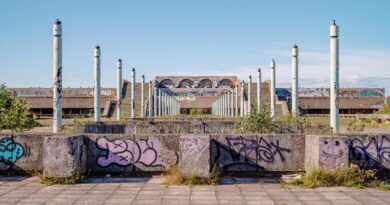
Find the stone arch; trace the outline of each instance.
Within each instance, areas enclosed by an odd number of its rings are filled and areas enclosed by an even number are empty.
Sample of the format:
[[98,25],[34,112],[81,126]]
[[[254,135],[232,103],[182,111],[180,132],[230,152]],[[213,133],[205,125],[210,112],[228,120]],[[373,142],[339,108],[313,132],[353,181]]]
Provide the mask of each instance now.
[[233,82],[231,80],[227,79],[222,79],[224,80],[221,80],[218,84],[217,88],[234,88]]
[[192,88],[194,83],[193,82],[192,80],[188,79],[184,79],[180,81],[178,87],[181,88]]
[[213,86],[213,82],[209,79],[202,79],[199,83],[198,88],[212,88]]
[[174,84],[174,82],[170,79],[165,79],[161,81],[158,86],[160,88],[173,88]]

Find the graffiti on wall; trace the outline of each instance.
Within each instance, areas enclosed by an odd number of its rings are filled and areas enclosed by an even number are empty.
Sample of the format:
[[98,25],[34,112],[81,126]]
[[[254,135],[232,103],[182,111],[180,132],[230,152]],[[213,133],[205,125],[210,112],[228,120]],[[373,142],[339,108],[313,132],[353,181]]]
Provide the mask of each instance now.
[[[11,92],[13,96],[19,96],[23,97],[34,96],[45,97],[49,97],[53,96],[53,90],[50,88],[30,88],[22,89],[24,88],[12,89],[11,87],[10,92]],[[58,91],[62,92],[62,96],[67,97],[92,97],[94,96],[94,92],[93,88],[62,88],[61,86],[62,90],[63,91],[59,90]],[[107,97],[114,96],[115,92],[116,89],[112,89],[108,88],[106,89],[101,89],[101,96],[105,96]]]
[[160,88],[162,91],[170,96],[185,97],[207,96],[219,96],[227,93],[232,89],[224,88],[204,88],[194,89],[190,88],[184,89],[183,88],[179,89],[175,88],[171,89],[167,88]]
[[197,161],[202,157],[204,152],[208,149],[209,149],[209,145],[208,141],[207,144],[205,141],[198,138],[194,138],[192,139],[188,139],[181,143],[181,148],[182,156],[181,160],[187,161],[188,160],[187,158],[191,159],[189,160]]
[[350,156],[351,160],[356,161],[360,161],[365,163],[364,166],[371,168],[385,168],[390,169],[390,136],[383,135],[381,136],[369,137],[365,139],[359,138],[357,137],[350,140]]
[[281,146],[279,140],[271,141],[261,137],[257,139],[253,138],[246,138],[241,136],[239,137],[226,137],[226,144],[221,143],[215,140],[212,141],[215,153],[213,154],[214,162],[220,165],[224,171],[231,171],[239,169],[244,169],[241,171],[249,171],[250,169],[258,171],[265,170],[259,163],[274,163],[277,161],[286,162],[286,158],[285,155],[291,153],[291,150],[287,148]]
[[[130,140],[123,140],[119,139],[115,140],[111,140],[104,138],[99,138],[96,142],[97,147],[102,150],[96,160],[97,165],[101,167],[107,167],[114,164],[122,167],[132,165],[140,164],[144,166],[151,167],[164,166],[165,164],[161,156],[162,148],[161,143],[159,139],[153,138],[140,139],[136,141]],[[177,161],[177,154],[173,154],[172,158],[176,158],[176,159],[172,161]]]
[[[339,91],[339,96],[342,97],[381,97],[385,96],[385,92],[384,89],[378,88],[340,88]],[[328,88],[299,88],[298,91],[298,95],[301,97],[329,97],[330,95],[330,89]],[[280,97],[291,97],[291,88],[277,88],[276,90],[276,94]]]
[[345,142],[338,138],[330,137],[326,137],[328,138],[321,138],[320,143],[320,157],[319,162],[322,169],[329,170],[333,170],[337,168],[338,167],[349,164],[348,163],[348,153],[344,153],[348,150],[348,146]]
[[17,161],[18,160],[23,157],[24,153],[24,149],[22,145],[16,142],[11,138],[4,138],[0,140],[0,164],[8,165],[12,165],[16,163]]

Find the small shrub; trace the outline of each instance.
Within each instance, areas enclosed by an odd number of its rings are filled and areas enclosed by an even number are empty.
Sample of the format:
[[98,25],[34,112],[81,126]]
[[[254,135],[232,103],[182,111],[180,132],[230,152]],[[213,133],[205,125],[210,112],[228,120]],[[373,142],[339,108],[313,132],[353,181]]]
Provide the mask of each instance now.
[[192,108],[191,110],[190,108],[190,113],[188,114],[193,115],[203,115],[203,109],[199,108]]
[[190,175],[184,175],[180,173],[178,166],[173,166],[169,171],[166,178],[165,184],[168,185],[186,185],[190,186],[197,185],[216,185],[220,183],[220,174],[218,169],[214,167],[208,177],[203,177],[192,174]]
[[122,116],[118,122],[118,124],[122,125],[125,124],[126,120],[123,116]]
[[361,169],[356,165],[352,165],[349,167],[342,167],[338,168],[333,172],[328,172],[317,169],[315,169],[307,173],[300,178],[295,180],[291,182],[291,184],[300,186],[308,188],[325,187],[339,186],[354,187],[362,188],[365,187],[373,187],[386,186],[386,185],[379,183],[377,179],[375,178],[376,172],[375,170],[365,170]]
[[354,118],[354,119],[349,122],[348,125],[348,131],[355,132],[359,132],[364,131],[365,125],[365,124],[362,120]]
[[268,133],[273,132],[275,128],[275,124],[271,116],[270,117],[270,112],[267,106],[264,105],[261,110],[258,110],[257,106],[253,104],[251,112],[242,120],[237,121],[239,129],[238,132],[241,133],[245,134],[252,133]]

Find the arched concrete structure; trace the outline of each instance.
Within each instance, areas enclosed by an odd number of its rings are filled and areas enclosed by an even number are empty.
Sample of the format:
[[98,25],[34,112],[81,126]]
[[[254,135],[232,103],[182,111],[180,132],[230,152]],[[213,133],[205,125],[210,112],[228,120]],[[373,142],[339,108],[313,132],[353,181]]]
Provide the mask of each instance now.
[[184,79],[180,81],[178,87],[179,88],[192,88],[194,84],[192,80],[188,79]]
[[228,79],[222,79],[218,84],[217,88],[234,88],[234,85],[232,81]]
[[158,87],[161,88],[173,88],[174,86],[174,82],[170,79],[165,79],[160,82]]
[[199,83],[198,88],[212,88],[213,86],[213,82],[209,79],[202,79]]

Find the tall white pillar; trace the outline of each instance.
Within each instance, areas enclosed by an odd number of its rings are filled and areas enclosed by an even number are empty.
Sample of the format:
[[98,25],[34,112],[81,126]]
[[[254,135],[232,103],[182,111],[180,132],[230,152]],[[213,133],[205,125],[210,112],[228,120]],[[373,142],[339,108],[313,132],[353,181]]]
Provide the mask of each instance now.
[[145,77],[143,74],[141,77],[141,118],[144,118],[145,116]]
[[122,60],[120,59],[118,59],[117,66],[117,121],[121,121],[120,120],[122,116]]
[[298,102],[298,46],[295,44],[292,49],[292,114],[297,114],[299,113]]
[[160,88],[158,91],[158,102],[159,100],[158,104],[159,102],[158,109],[159,117],[163,116],[162,115],[162,105],[163,107],[162,102],[162,92]]
[[155,116],[159,116],[158,111],[158,107],[159,103],[158,105],[159,100],[158,95],[158,82],[157,80],[153,81],[155,82],[154,89],[154,99],[153,97],[154,101],[153,99],[154,103],[153,101],[154,106],[154,110],[153,115]]
[[275,89],[276,85],[275,66],[275,62],[273,58],[270,64],[270,70],[271,80],[270,85],[271,83],[270,96],[270,105],[271,117],[274,118],[275,118],[276,110],[276,101],[275,97],[276,91]]
[[231,108],[230,110],[231,106],[230,91],[228,91],[227,95],[226,93],[227,108],[227,116],[230,117],[231,113]]
[[136,85],[135,68],[132,68],[131,76],[132,80],[131,87],[131,118],[134,119],[136,115],[136,103],[135,99],[136,95]]
[[100,93],[101,87],[100,68],[100,60],[101,54],[100,47],[101,46],[97,45],[94,50],[94,82],[95,86],[94,91],[94,118],[95,122],[100,122],[100,110],[101,112],[100,105]]
[[252,78],[250,74],[249,78],[248,87],[248,108],[247,112],[249,115],[251,111],[252,97],[251,92]]
[[53,25],[53,133],[58,133],[62,125],[62,27],[61,22],[58,18]]
[[261,70],[259,67],[258,71],[257,80],[257,107],[259,112],[260,112],[262,103],[261,100],[262,100],[261,95]]
[[232,89],[230,92],[229,90],[230,98],[230,104],[229,108],[230,112],[230,117],[234,117],[234,92]]
[[339,37],[339,30],[338,26],[335,21],[334,21],[332,25],[330,27],[330,74],[331,78],[330,85],[330,125],[332,128],[334,134],[338,134],[339,132]]
[[241,95],[240,110],[240,117],[244,117],[245,110],[244,109],[244,101],[245,103],[244,96],[244,88],[245,84],[244,81],[242,81],[241,86]]
[[152,93],[152,81],[150,81],[149,84],[148,90],[149,102],[148,113],[150,118],[153,117],[153,103],[154,105],[153,101],[154,101]]
[[234,91],[235,93],[235,115],[237,118],[238,114],[238,84],[237,84]]

